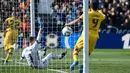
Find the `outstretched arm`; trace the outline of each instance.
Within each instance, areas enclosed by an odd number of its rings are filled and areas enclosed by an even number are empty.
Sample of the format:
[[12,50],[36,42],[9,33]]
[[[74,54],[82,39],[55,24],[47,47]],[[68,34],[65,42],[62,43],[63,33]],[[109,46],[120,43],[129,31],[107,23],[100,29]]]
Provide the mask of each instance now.
[[42,35],[42,29],[40,27],[38,34],[36,41],[36,42],[40,42]]
[[32,48],[33,46],[32,50],[37,50],[38,49],[38,45],[40,42],[42,35],[42,29],[40,27],[38,34],[38,35],[35,42],[33,43]]
[[69,23],[65,24],[67,26],[71,26],[71,25],[79,23],[81,20],[80,18],[77,19]]
[[26,47],[22,52],[22,54],[20,58],[20,61],[24,61],[22,60],[25,59],[25,53]]
[[37,19],[39,26],[40,29],[39,30],[38,35],[36,41],[39,42],[40,42],[42,34],[43,23],[42,25],[41,23],[40,19],[41,20],[39,16]]
[[3,27],[2,25],[4,34],[3,36],[5,37],[7,31],[6,31],[8,24],[8,22],[6,21],[3,23]]
[[3,24],[3,27],[2,25],[4,32],[5,32],[8,25],[8,22],[6,20]]
[[35,47],[39,46],[37,45],[40,41],[42,36],[42,30],[43,32],[42,28],[43,30],[43,24],[41,24],[40,19],[40,17],[37,18],[39,25],[39,29],[40,27],[37,38],[34,44],[32,45]]

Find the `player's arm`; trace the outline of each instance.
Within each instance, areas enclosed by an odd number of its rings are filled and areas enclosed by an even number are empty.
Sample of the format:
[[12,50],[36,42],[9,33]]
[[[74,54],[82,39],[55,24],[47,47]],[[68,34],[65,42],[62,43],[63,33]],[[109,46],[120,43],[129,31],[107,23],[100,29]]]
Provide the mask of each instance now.
[[40,42],[42,35],[42,33],[43,29],[42,31],[43,25],[42,23],[41,25],[40,18],[39,16],[38,19],[37,18],[39,25],[40,29],[39,30],[38,35],[34,44],[33,43],[34,48],[38,46],[36,45]]
[[36,41],[37,42],[39,43],[41,39],[42,35],[42,29],[40,27],[38,34]]
[[32,46],[33,46],[33,50],[36,50],[38,46],[38,45],[40,42],[42,35],[42,29],[39,29],[38,35],[36,39],[36,40]]
[[43,25],[40,20],[41,20],[39,16],[37,19],[38,20],[39,28],[40,28],[38,34],[36,41],[39,42],[40,42],[42,34],[42,31]]
[[20,56],[20,60],[21,62],[24,58],[25,60],[25,49],[27,48],[25,48],[22,53],[21,58]]
[[8,24],[8,22],[6,21],[4,22],[2,28],[3,26],[3,31],[6,31]]
[[65,26],[70,26],[74,24],[77,24],[82,21],[83,17],[83,16],[82,14],[79,18],[69,23],[65,24]]
[[6,20],[3,24],[3,27],[2,25],[4,34],[3,36],[5,37],[7,31],[6,30],[8,27],[8,22]]

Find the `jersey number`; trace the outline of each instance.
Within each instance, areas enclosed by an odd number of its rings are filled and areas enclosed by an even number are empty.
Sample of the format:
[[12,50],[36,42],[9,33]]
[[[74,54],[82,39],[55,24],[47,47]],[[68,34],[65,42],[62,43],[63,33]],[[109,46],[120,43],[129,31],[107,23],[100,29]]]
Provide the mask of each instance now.
[[94,24],[93,28],[95,28],[97,26],[99,19],[92,19],[92,23]]

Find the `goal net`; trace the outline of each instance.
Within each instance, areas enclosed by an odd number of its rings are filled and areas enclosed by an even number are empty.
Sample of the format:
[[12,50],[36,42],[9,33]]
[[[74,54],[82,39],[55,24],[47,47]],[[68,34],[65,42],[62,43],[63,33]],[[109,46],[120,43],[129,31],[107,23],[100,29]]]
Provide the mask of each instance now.
[[[66,26],[64,25],[74,20],[79,18],[83,13],[83,0],[1,0],[0,3],[0,29],[0,41],[1,39],[0,48],[0,73],[79,73],[81,65],[83,64],[83,54],[82,49],[79,53],[79,66],[78,64],[72,72],[70,69],[71,63],[72,65],[74,61],[73,58],[73,50],[76,43],[82,32],[83,28],[83,22],[78,23],[71,26],[69,26],[73,29],[73,33],[68,37],[67,37],[62,34],[62,29]],[[67,51],[67,53],[63,59],[61,59],[51,60],[46,68],[38,68],[29,66],[26,59],[22,60],[20,59],[23,51],[26,47],[30,46],[30,37],[36,37],[38,36],[39,26],[39,21],[43,26],[43,28],[42,37],[39,43],[37,48],[41,51],[45,51],[46,52],[42,58],[45,58],[49,53],[53,53],[59,55],[64,52]],[[13,41],[13,45],[12,43],[13,49],[11,52],[6,50],[5,49],[5,39],[7,39],[8,38],[13,38],[18,41]],[[21,25],[21,29],[19,28],[16,29],[16,33],[12,32],[6,30],[11,27],[11,31],[15,30],[13,28],[16,26],[14,22],[20,22],[16,25]],[[14,48],[14,44],[18,44],[18,48],[15,52]],[[7,65],[5,63],[6,58],[8,61]],[[18,33],[18,37],[14,36]],[[9,58],[7,59],[7,55],[9,55]],[[8,34],[8,32],[12,33],[13,34]],[[11,36],[9,37],[8,37],[7,34]],[[12,17],[17,17],[13,19]],[[40,18],[40,21],[37,19]]]

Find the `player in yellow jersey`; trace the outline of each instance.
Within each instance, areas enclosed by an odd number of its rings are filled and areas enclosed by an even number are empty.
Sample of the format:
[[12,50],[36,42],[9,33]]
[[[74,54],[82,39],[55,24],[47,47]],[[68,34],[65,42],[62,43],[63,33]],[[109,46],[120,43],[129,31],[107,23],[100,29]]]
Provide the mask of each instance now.
[[18,12],[13,12],[11,17],[7,18],[4,23],[3,25],[4,31],[4,49],[7,53],[4,63],[5,64],[9,63],[8,62],[8,60],[14,49],[15,51],[16,47],[16,43],[18,38],[19,32],[20,31],[22,26],[21,21],[18,15],[19,15]]
[[[105,16],[102,12],[98,10],[98,3],[97,2],[93,2],[92,5],[92,10],[88,12],[88,17],[89,15],[88,19],[89,17],[89,56],[94,49],[96,44],[97,39],[99,38],[99,33],[98,35],[101,23],[105,18]],[[74,48],[73,57],[74,61],[72,65],[70,66],[70,70],[74,70],[75,66],[78,65],[78,54],[81,49],[82,51],[83,45],[83,31],[82,34],[79,38]],[[83,20],[83,16],[82,14],[79,18],[67,24],[66,25],[66,26],[70,26],[71,25],[76,24],[81,21]],[[88,37],[87,35],[86,37]]]

